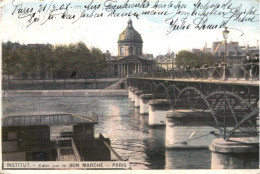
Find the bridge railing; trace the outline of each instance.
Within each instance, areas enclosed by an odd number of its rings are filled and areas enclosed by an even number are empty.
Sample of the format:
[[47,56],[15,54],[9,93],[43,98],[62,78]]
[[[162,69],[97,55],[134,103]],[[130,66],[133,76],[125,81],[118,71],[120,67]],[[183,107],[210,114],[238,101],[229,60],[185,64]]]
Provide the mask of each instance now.
[[[223,77],[224,71],[224,66],[213,66],[215,67],[194,68],[187,68],[183,69],[177,68],[168,71],[164,70],[159,71],[155,71],[148,73],[143,73],[135,74],[129,77],[135,77],[156,78],[160,78],[181,79],[209,79],[224,80]],[[231,80],[235,81],[242,80],[255,81],[259,81],[259,64],[257,63],[251,63],[247,64],[236,64],[227,66],[226,73],[226,80]]]

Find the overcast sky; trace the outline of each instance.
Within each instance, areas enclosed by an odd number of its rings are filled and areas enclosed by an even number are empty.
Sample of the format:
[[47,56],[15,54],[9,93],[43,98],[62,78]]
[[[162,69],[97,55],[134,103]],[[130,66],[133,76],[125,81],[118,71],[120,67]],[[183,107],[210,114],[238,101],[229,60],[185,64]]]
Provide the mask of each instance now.
[[[104,2],[98,1],[93,2],[102,6],[95,12],[104,13],[103,18],[83,18],[72,24],[74,20],[62,20],[58,14],[56,19],[47,21],[45,24],[34,23],[27,28],[29,17],[18,19],[18,11],[14,6],[22,2],[17,1],[6,3],[2,11],[2,19],[0,27],[2,41],[5,42],[9,40],[13,42],[27,43],[48,43],[52,44],[61,43],[72,43],[80,41],[86,43],[89,47],[93,46],[98,47],[103,51],[109,50],[113,55],[117,55],[117,42],[119,34],[126,28],[129,17],[107,17],[107,13],[104,8]],[[168,49],[175,52],[183,49],[200,48],[204,47],[205,43],[210,47],[213,41],[223,41],[222,33],[223,28],[208,30],[199,30],[194,28],[193,20],[198,17],[191,16],[194,6],[200,0],[188,0],[179,2],[183,5],[186,4],[186,8],[183,8],[183,11],[191,13],[186,20],[186,24],[192,23],[188,30],[174,31],[167,35],[169,28],[169,24],[164,21],[176,13],[177,9],[172,8],[156,9],[157,11],[164,10],[172,13],[165,16],[139,16],[139,19],[131,17],[135,29],[141,34],[143,41],[143,53],[151,53],[155,55],[167,53]],[[231,20],[226,26],[230,28],[230,33],[228,41],[238,41],[243,47],[247,42],[251,46],[256,45],[259,35],[259,15],[252,15],[253,11],[256,10],[255,14],[259,14],[259,0],[232,0],[229,5],[232,3],[232,8],[239,7],[240,12],[248,12],[247,18],[255,16],[254,22],[240,22]],[[90,1],[72,2],[68,13],[78,16],[82,13],[84,5],[88,5]],[[23,7],[30,7],[38,10],[41,3],[48,6],[51,2],[42,1],[40,2],[23,2]],[[224,18],[220,16],[208,16],[208,20],[207,24],[215,24],[220,25]],[[228,0],[212,0],[208,3],[211,5],[218,3],[222,5],[228,2]],[[144,9],[137,8],[120,10],[123,12],[135,11],[139,13]],[[178,19],[179,25],[185,15],[177,15],[171,19]],[[150,5],[146,10],[154,10],[153,6],[157,1],[149,1]],[[46,17],[45,12],[36,14],[40,16],[40,21],[44,21]],[[51,5],[55,4],[57,8],[63,3],[68,4],[69,2],[60,2],[54,1]],[[168,5],[170,1],[160,1],[160,3]],[[175,5],[180,1],[172,0],[173,4]],[[205,5],[208,1],[202,0],[201,3]],[[129,4],[135,3],[138,1],[130,1]],[[126,1],[122,1],[116,4],[122,4]],[[200,13],[204,10],[200,8]],[[242,31],[244,36],[240,36]]]

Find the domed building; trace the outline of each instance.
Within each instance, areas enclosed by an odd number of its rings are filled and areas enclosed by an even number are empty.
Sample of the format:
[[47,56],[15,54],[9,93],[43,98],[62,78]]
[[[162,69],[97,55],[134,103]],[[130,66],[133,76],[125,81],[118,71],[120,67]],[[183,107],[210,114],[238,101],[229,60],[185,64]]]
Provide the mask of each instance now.
[[134,29],[131,19],[130,21],[129,19],[127,27],[119,36],[118,43],[118,56],[127,56],[131,55],[140,56],[142,55],[142,45],[143,43],[141,35]]
[[119,34],[118,42],[118,58],[117,56],[118,61],[117,65],[113,64],[114,65],[112,68],[114,76],[118,76],[123,77],[137,73],[142,73],[151,71],[154,64],[154,61],[146,59],[142,56],[143,41],[141,35],[141,34],[134,29],[132,20],[130,19],[127,24],[127,26],[125,30]]

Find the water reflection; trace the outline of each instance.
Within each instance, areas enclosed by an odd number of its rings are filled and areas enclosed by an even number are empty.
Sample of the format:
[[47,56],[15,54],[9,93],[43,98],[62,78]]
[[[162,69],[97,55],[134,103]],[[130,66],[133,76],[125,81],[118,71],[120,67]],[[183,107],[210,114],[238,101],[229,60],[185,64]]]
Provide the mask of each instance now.
[[134,107],[133,109],[134,111],[134,115],[135,119],[139,120],[140,113],[139,108]]
[[[99,131],[101,131],[108,136],[116,137],[120,137],[122,132],[127,129],[125,125],[123,124],[122,123],[123,118],[119,116],[122,115],[122,114],[118,106],[113,104],[110,104],[110,102],[107,106],[106,110],[108,110],[103,114],[105,115],[99,115],[100,118],[102,118],[102,122],[103,126],[102,125],[102,130]],[[114,129],[115,127],[117,129]],[[112,127],[113,129],[111,129]]]
[[140,129],[144,131],[145,130],[149,130],[147,129],[148,125],[148,115],[141,115],[139,116],[140,124]]
[[166,161],[165,165],[165,169],[210,169],[211,163],[211,152],[207,149],[166,149],[165,152],[165,161]]
[[144,143],[147,148],[146,147],[145,152],[147,155],[147,159],[146,159],[149,163],[149,168],[154,169],[164,169],[165,163],[165,128],[163,127],[155,127],[151,128],[151,126],[148,131],[149,132],[148,137],[145,141],[144,139]]

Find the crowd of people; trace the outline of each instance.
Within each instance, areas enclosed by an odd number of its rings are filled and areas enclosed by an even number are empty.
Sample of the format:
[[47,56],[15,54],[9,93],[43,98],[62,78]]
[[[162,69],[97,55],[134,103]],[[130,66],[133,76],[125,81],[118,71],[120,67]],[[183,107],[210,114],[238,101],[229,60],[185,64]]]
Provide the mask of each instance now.
[[243,61],[244,75],[242,71],[241,73],[240,75],[243,75],[245,76],[245,79],[249,79],[249,77],[255,78],[259,78],[259,55],[257,55],[253,58],[248,55],[247,55],[246,59]]

